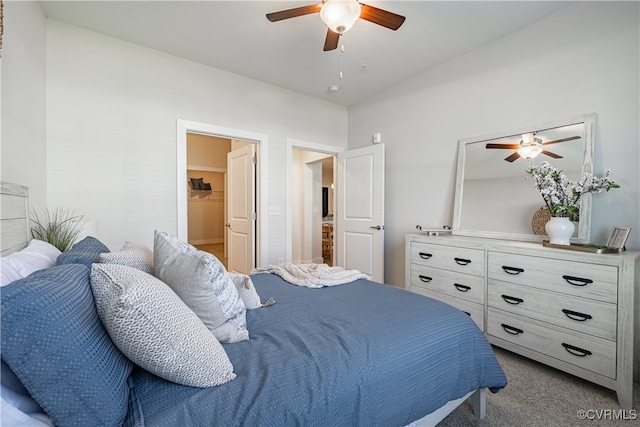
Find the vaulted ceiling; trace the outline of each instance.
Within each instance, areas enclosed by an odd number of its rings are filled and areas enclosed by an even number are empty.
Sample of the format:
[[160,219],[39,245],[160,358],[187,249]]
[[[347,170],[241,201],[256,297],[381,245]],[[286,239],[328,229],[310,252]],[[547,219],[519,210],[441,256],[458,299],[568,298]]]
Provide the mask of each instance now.
[[[569,3],[560,1],[373,1],[366,4],[406,16],[404,23],[396,32],[361,19],[339,39],[345,50],[323,51],[326,28],[318,13],[271,23],[265,17],[266,13],[312,4],[313,1],[148,1],[41,1],[42,7],[48,17],[110,36],[314,97],[347,106],[354,104],[465,52],[497,39],[526,25],[535,25],[536,21]],[[332,85],[339,85],[339,90],[333,92],[328,89]]]

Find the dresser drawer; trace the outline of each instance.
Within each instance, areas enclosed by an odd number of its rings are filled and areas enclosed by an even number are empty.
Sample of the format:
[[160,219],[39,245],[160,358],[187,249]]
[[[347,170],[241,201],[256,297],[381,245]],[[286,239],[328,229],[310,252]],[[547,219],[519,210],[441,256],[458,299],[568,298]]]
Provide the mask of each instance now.
[[482,277],[459,273],[420,265],[412,264],[410,282],[412,287],[418,287],[447,294],[451,296],[482,304],[484,303],[484,280]]
[[496,280],[514,283],[540,289],[548,290],[578,297],[587,298],[610,303],[617,303],[617,290],[618,272],[616,267],[596,264],[567,261],[549,258],[533,257],[497,252],[488,252],[488,278],[489,282]]
[[491,335],[521,346],[550,356],[563,361],[614,379],[616,378],[616,343],[523,317],[507,313],[489,306],[488,312],[487,333]]
[[567,295],[548,292],[525,286],[493,280],[489,285],[488,296],[488,305],[513,314],[525,316],[550,323],[576,331],[592,335],[612,341],[616,341],[617,321],[617,308],[616,304],[598,302],[593,300],[575,297]]
[[435,299],[446,303],[464,312],[472,318],[480,330],[484,332],[484,306],[480,304],[474,303],[469,301],[456,298],[420,287],[411,286],[411,291],[415,293]]
[[411,263],[434,267],[477,276],[484,276],[484,250],[470,249],[450,246],[436,245],[418,242],[411,242]]

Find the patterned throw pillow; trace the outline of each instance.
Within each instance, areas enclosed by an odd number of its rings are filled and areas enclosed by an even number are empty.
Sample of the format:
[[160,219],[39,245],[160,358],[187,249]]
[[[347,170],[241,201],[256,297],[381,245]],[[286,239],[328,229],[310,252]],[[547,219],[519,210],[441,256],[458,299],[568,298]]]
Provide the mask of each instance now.
[[179,297],[193,310],[220,342],[231,343],[249,339],[246,323],[246,308],[234,285],[229,279],[228,273],[221,263],[214,255],[198,250],[194,247],[161,231],[156,231],[154,245],[154,270],[157,277],[172,288]]
[[153,267],[153,251],[149,248],[143,245],[131,242],[126,242],[122,249],[118,251],[111,252],[100,254],[100,263],[118,264],[133,267],[150,274],[154,274]]
[[99,262],[101,253],[106,253],[110,251],[104,244],[94,237],[89,236],[74,244],[71,249],[61,254],[56,261],[56,265],[73,264],[82,264],[90,268],[93,263]]
[[127,379],[132,369],[132,363],[118,349],[110,339],[98,316],[90,284],[90,269],[83,265],[69,264],[37,271],[25,278],[1,288],[1,346],[2,360],[6,362],[32,396],[54,421],[55,425],[94,426],[121,425],[124,421],[128,405],[129,390]]
[[153,276],[131,267],[115,264],[94,264],[91,273],[91,285],[100,318],[115,345],[132,361],[143,368],[169,381],[195,387],[209,387],[223,384],[235,378],[232,365],[222,346],[199,319],[168,286]]

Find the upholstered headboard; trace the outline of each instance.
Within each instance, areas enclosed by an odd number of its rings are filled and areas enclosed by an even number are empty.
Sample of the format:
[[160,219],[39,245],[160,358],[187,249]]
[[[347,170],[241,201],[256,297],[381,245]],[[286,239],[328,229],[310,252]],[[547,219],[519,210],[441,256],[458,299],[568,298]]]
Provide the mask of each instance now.
[[0,237],[1,255],[5,255],[17,251],[26,247],[30,239],[29,228],[28,201],[28,187],[2,181],[0,184],[0,227],[1,233]]

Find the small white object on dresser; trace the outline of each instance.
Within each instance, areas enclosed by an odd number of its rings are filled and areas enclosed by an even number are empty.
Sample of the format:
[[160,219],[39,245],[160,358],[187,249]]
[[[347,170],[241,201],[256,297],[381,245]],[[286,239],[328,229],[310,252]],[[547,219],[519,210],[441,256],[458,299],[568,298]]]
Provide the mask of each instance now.
[[[546,247],[540,243],[512,241],[455,235],[431,236],[423,234],[408,234],[406,238],[406,289],[450,304],[468,313],[493,344],[616,391],[620,405],[623,409],[632,409],[633,380],[640,381],[640,250],[609,254],[601,254]],[[634,356],[634,341],[637,349]]]

